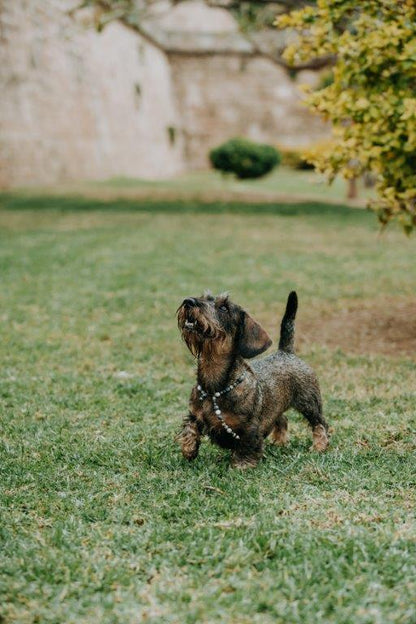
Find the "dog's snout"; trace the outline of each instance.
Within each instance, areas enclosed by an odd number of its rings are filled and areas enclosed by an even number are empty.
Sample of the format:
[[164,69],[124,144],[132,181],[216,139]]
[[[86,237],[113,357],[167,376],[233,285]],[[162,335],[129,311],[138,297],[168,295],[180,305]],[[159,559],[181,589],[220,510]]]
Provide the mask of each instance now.
[[196,304],[196,299],[192,297],[190,297],[183,300],[183,306],[188,307],[194,307]]

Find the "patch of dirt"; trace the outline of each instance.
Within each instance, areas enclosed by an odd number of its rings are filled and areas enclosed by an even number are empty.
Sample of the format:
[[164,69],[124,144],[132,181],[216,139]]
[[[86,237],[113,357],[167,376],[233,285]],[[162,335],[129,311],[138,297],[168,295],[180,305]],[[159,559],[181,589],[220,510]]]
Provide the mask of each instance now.
[[416,356],[416,299],[399,300],[391,298],[369,302],[363,307],[362,302],[350,303],[343,308],[321,312],[313,309],[314,317],[303,314],[303,318],[299,322],[299,329],[297,333],[299,345],[315,343],[334,349],[338,348],[347,353],[364,354],[372,353],[393,356]]

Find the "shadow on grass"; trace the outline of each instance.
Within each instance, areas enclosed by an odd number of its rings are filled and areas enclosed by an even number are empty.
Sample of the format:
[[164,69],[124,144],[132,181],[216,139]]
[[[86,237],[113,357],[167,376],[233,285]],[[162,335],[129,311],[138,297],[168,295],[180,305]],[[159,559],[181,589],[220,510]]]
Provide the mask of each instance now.
[[75,196],[37,196],[2,193],[0,197],[0,209],[14,211],[35,210],[50,210],[60,212],[89,211],[113,211],[136,212],[211,214],[264,214],[288,216],[324,216],[360,220],[371,217],[366,210],[353,208],[343,205],[328,204],[315,201],[292,203],[245,203],[241,201],[223,202],[205,202],[197,200],[142,200],[120,199],[104,200]]

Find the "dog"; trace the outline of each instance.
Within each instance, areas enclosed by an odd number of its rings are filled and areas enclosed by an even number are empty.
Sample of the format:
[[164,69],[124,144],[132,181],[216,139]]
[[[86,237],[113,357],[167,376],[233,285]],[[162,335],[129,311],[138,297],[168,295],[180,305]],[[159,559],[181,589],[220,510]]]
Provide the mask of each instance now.
[[323,451],[329,446],[328,425],[322,414],[322,403],[319,382],[313,370],[294,353],[294,331],[298,300],[296,292],[292,291],[288,297],[285,313],[282,320],[278,350],[269,356],[249,363],[245,361],[261,354],[271,346],[272,341],[266,331],[240,306],[232,302],[227,294],[214,297],[209,292],[198,298],[187,297],[177,310],[178,326],[185,344],[197,360],[197,381],[191,392],[188,415],[184,418],[181,431],[178,437],[183,455],[188,461],[197,458],[202,435],[208,435],[212,442],[223,448],[231,450],[231,466],[242,469],[256,466],[263,455],[264,439],[270,436],[271,442],[277,445],[284,445],[287,441],[288,420],[284,413],[290,408],[294,408],[307,419],[312,428],[313,450]]

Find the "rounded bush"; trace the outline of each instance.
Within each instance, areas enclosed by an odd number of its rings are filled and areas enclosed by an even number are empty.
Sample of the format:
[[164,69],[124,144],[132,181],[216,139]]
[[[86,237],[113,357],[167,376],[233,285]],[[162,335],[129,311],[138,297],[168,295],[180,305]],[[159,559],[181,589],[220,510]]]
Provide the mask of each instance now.
[[209,155],[210,161],[214,168],[224,173],[234,174],[237,178],[242,179],[258,178],[263,176],[269,172],[280,163],[281,157],[278,151],[273,147],[269,145],[257,143],[244,138],[233,138],[211,151]]

